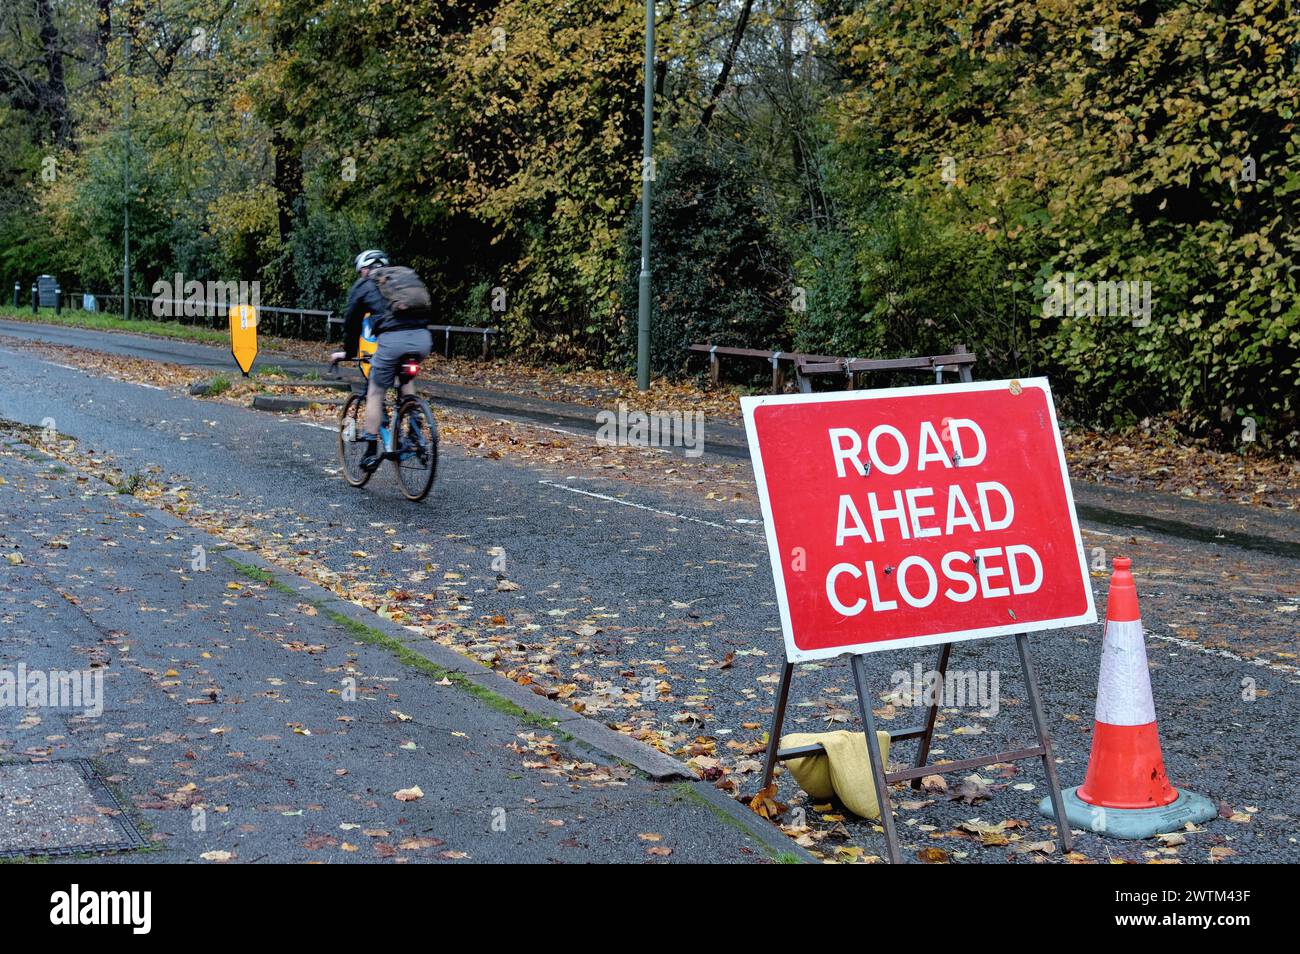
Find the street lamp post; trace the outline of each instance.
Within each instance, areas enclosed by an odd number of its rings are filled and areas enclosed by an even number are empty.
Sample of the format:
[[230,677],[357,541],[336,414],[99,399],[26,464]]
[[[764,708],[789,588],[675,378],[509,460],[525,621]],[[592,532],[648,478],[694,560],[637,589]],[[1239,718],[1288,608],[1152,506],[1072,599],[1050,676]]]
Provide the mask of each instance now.
[[129,192],[130,186],[129,173],[131,80],[131,36],[129,22],[127,28],[124,32],[124,46],[126,89],[123,164],[123,204],[124,208],[123,253],[123,319],[130,319],[130,291]]
[[654,43],[654,0],[646,0],[646,29],[644,79],[643,155],[641,176],[642,180],[641,257],[637,335],[637,382],[639,391],[648,390],[650,383],[650,349],[651,263],[650,259],[651,191],[654,170],[652,153],[653,139]]

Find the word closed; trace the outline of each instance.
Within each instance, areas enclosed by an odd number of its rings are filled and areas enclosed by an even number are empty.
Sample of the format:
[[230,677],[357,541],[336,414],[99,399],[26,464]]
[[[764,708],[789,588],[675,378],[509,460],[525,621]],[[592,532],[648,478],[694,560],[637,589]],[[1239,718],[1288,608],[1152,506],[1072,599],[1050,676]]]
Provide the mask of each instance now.
[[742,404],[766,529],[788,658],[793,661],[1083,624],[1097,620],[1049,385],[1045,378],[822,394],[743,398]]

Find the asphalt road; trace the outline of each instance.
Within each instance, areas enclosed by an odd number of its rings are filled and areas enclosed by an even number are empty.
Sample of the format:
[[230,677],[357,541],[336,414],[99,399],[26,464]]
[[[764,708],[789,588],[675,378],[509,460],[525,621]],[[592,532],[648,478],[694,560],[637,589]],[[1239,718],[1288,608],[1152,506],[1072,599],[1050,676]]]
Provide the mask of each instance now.
[[[462,642],[485,641],[496,617],[572,650],[562,663],[597,675],[636,702],[594,714],[604,721],[673,727],[688,712],[687,735],[752,749],[767,720],[782,652],[773,591],[754,498],[734,503],[693,498],[529,463],[473,457],[448,444],[433,493],[422,506],[401,499],[386,473],[361,492],[348,490],[334,472],[333,434],[301,421],[100,378],[0,349],[0,371],[10,383],[0,394],[0,417],[35,425],[52,416],[58,429],[127,471],[156,469],[160,479],[186,486],[195,500],[217,503],[344,575],[359,573],[380,587],[405,585],[413,568],[428,564],[460,574],[453,602],[460,606]],[[1142,526],[1144,519],[1109,515],[1107,524],[1083,520],[1085,545],[1133,557],[1143,608],[1166,762],[1174,783],[1208,795],[1238,820],[1217,819],[1170,852],[1180,860],[1241,862],[1299,860],[1297,794],[1296,611],[1300,593],[1294,557],[1216,540],[1212,525],[1199,539]],[[989,772],[993,797],[973,805],[941,797],[917,799],[899,813],[907,855],[929,846],[943,847],[954,861],[1021,860],[1006,848],[950,835],[963,820],[1023,819],[1025,840],[1050,839],[1051,826],[1033,807],[1045,792],[1040,769],[1031,762]],[[1034,637],[1048,717],[1066,785],[1080,783],[1088,754],[1101,632],[1099,625]],[[985,719],[976,707],[947,709],[933,756],[957,760],[1029,742],[1031,729],[1011,640],[983,640],[958,646],[952,667],[1001,674],[1001,712]],[[789,729],[814,730],[854,725],[852,683],[846,665],[831,663],[797,670]],[[1155,845],[1113,841],[1084,832],[1078,849],[1090,859],[1146,860]],[[870,656],[873,682],[886,694],[892,673],[930,662],[929,654],[905,652]],[[843,827],[851,842],[879,854],[883,844],[871,825],[849,818]],[[586,641],[560,631],[563,620],[584,617],[600,621],[599,637]],[[504,548],[516,592],[495,590],[494,548]],[[1194,528],[1203,512],[1164,498],[1158,504]],[[1264,522],[1283,541],[1295,530],[1293,517],[1269,514]],[[805,806],[817,827],[827,827],[786,778],[779,797]],[[637,696],[648,678],[670,682],[671,692]],[[886,712],[886,726],[911,723],[915,714]],[[1099,605],[1104,607],[1106,579],[1093,577]],[[1258,514],[1244,513],[1239,520],[1258,531]],[[739,775],[752,792],[757,778]],[[161,348],[175,361],[172,342]]]
[[[81,707],[0,708],[0,761],[93,759],[141,829],[151,850],[103,856],[105,860],[136,862],[372,862],[376,860],[466,862],[749,862],[767,860],[772,854],[680,784],[657,784],[612,761],[592,762],[592,751],[573,749],[562,733],[470,694],[448,679],[407,667],[386,648],[359,637],[324,605],[250,577],[238,551],[207,545],[197,569],[193,538],[158,522],[136,501],[15,442],[0,449],[0,552],[22,554],[21,563],[0,562],[1,670],[102,672],[102,713]],[[52,848],[103,843],[84,816],[98,811],[57,799],[39,822]],[[0,818],[20,816],[0,773]],[[6,831],[4,841],[24,842],[22,832]]]

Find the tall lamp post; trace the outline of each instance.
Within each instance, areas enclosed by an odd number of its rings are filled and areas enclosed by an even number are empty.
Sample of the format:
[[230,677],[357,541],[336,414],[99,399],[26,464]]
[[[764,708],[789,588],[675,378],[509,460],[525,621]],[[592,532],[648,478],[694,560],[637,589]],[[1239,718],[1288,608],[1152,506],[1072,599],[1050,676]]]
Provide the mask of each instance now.
[[645,0],[646,28],[644,78],[643,156],[641,176],[642,180],[641,263],[639,278],[639,298],[637,336],[637,386],[643,392],[650,387],[650,351],[651,263],[650,259],[651,191],[653,176],[653,157],[654,27],[655,14],[654,0]]
[[125,140],[123,156],[123,207],[124,217],[123,240],[123,319],[130,319],[130,258],[129,223],[130,182],[129,175],[130,127],[131,90],[130,86],[131,72],[131,35],[129,22],[124,32],[124,50],[126,86],[125,120],[124,131]]

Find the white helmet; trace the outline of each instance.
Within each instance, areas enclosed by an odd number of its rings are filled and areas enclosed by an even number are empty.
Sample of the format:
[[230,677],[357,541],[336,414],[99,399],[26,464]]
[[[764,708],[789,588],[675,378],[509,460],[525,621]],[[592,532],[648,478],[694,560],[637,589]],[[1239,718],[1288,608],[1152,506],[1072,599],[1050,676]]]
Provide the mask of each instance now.
[[381,250],[377,249],[369,249],[357,254],[355,261],[355,269],[358,273],[364,268],[378,266],[387,266],[389,263],[387,254]]

